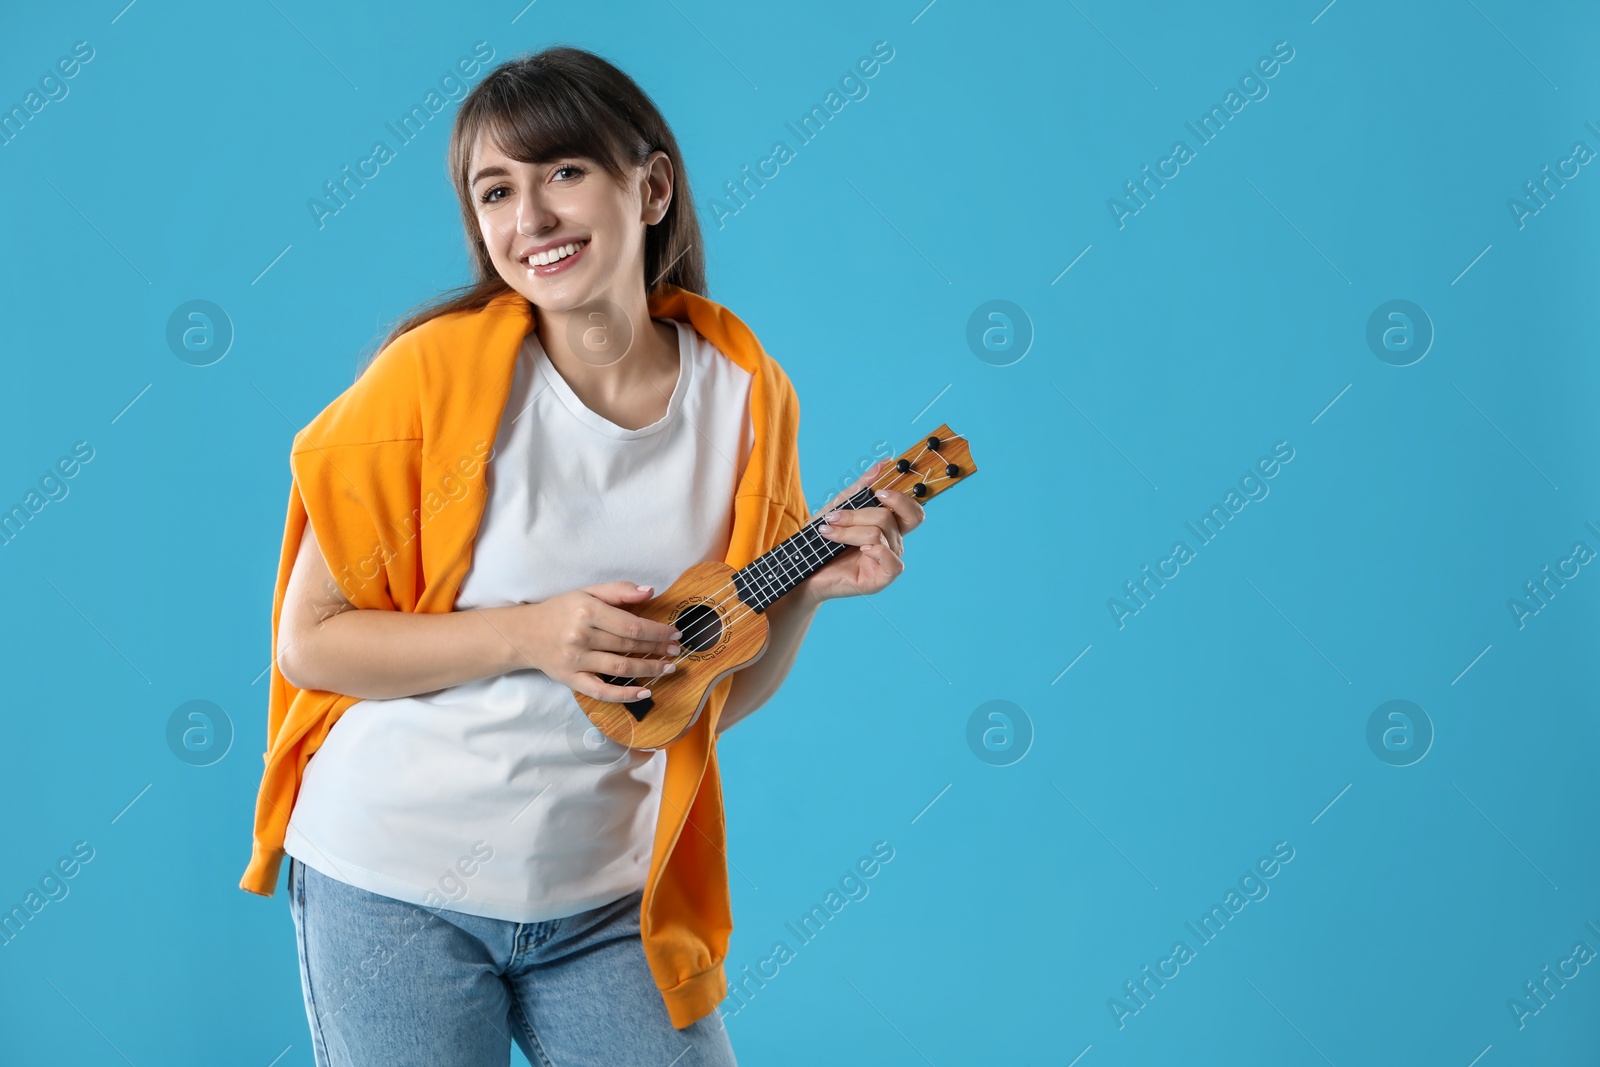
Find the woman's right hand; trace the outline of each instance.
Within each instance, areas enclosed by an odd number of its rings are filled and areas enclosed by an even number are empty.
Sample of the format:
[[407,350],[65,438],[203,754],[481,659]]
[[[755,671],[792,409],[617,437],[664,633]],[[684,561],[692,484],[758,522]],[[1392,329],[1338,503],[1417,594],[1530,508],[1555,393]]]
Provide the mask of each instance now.
[[[648,686],[615,685],[600,681],[600,674],[647,680],[674,670],[670,657],[678,655],[680,634],[672,625],[643,618],[624,608],[650,600],[654,590],[625,581],[613,581],[578,588],[539,602],[499,610],[512,629],[506,636],[516,651],[516,669],[538,669],[569,688],[599,700],[624,703],[644,698]],[[652,658],[628,658],[624,653],[643,654]]]

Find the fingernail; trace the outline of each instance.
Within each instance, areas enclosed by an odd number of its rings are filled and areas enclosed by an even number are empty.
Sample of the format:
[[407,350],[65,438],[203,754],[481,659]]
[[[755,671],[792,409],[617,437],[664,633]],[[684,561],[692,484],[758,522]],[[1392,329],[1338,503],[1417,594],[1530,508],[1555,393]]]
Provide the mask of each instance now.
[[678,629],[673,629],[670,634],[670,637],[675,640],[680,639],[682,635]]
[[642,699],[647,698],[651,695],[651,691],[647,688],[639,690],[638,699]]
[[838,509],[834,509],[825,513],[824,518],[830,522],[835,521],[839,518],[840,513]]
[[831,536],[831,528],[826,522],[818,526],[819,533],[824,536]]
[[876,497],[882,499],[887,499],[889,491],[886,489],[878,489],[875,494]]
[[638,585],[637,587],[639,592],[650,592],[651,587],[647,585]]
[[675,664],[670,663],[665,666],[663,673],[671,673],[675,672],[676,668]]
[[667,647],[667,653],[670,655],[675,655],[679,654],[681,650],[679,644],[675,643],[670,643]]

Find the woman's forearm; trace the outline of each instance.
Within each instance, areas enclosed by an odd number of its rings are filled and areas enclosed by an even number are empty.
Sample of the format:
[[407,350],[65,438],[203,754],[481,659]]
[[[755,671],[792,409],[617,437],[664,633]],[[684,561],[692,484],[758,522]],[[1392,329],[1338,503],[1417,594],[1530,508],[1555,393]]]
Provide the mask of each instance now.
[[778,600],[766,610],[769,626],[769,642],[767,650],[757,662],[733,674],[732,685],[718,720],[718,736],[766,703],[776,692],[786,678],[796,659],[801,643],[821,603],[807,595],[802,584],[790,594]]
[[514,670],[526,664],[507,635],[506,613],[532,606],[517,606],[433,613],[351,608],[281,633],[277,664],[286,679],[297,688],[328,691],[368,699],[382,699],[415,695]]
[[[277,664],[285,679],[299,689],[321,690],[367,699],[386,699],[417,695],[535,665],[529,635],[535,617],[515,614],[541,610],[539,603],[441,613],[351,608],[326,599],[307,602],[299,619],[286,612],[280,624]],[[766,610],[769,627],[768,649],[757,662],[735,674],[719,722],[719,733],[762,706],[776,693],[791,669],[804,636],[821,602],[807,595],[803,585]]]

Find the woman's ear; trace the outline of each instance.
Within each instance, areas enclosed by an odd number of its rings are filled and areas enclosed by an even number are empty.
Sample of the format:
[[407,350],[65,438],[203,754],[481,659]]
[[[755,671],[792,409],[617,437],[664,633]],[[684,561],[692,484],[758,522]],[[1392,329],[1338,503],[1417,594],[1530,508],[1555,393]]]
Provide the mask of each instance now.
[[659,223],[666,213],[671,202],[674,176],[670,157],[663,151],[657,150],[647,159],[643,175],[642,220],[648,225]]

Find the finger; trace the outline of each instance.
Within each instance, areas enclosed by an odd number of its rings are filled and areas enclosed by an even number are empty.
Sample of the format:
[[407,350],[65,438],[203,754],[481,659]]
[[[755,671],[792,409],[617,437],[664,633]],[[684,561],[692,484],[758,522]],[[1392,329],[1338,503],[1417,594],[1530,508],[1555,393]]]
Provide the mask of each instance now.
[[[827,530],[818,529],[825,538],[844,544],[866,545],[878,541],[888,544],[897,552],[901,551],[902,537],[896,516],[876,508],[863,511],[846,510],[840,513],[837,520],[829,520],[825,523]],[[853,530],[857,536],[845,537],[845,530]],[[831,536],[836,529],[840,536]],[[866,534],[864,538],[857,535]]]
[[650,599],[654,591],[651,587],[639,585],[630,581],[618,580],[581,587],[581,591],[609,604],[633,603]]
[[886,508],[867,507],[860,509],[842,509],[835,512],[823,512],[823,518],[829,525],[844,526],[873,526],[887,531],[898,528],[899,519],[897,515]]
[[645,698],[650,692],[648,686],[626,685],[618,685],[602,682],[596,674],[589,672],[581,672],[573,676],[571,688],[595,699],[615,703],[626,703]]
[[638,654],[649,656],[675,656],[682,651],[681,641],[669,639],[664,640],[635,638],[620,635],[601,628],[591,627],[588,633],[587,644],[590,649],[610,652]]
[[845,525],[825,524],[819,527],[819,533],[828,540],[843,544],[862,546],[883,541],[883,532],[881,528],[873,524]]
[[858,479],[847,488],[834,496],[826,505],[815,514],[812,518],[836,507],[866,485],[873,484],[888,462],[888,459],[881,459],[868,468]]
[[641,684],[648,685],[651,679],[675,673],[676,665],[672,659],[629,657],[606,652],[594,651],[581,656],[579,660],[580,669],[599,675],[603,673],[627,679],[639,679]]
[[[894,513],[882,508],[845,509],[836,513],[824,513],[825,524],[829,530],[821,532],[828,537],[828,531],[849,529],[868,530],[879,534],[882,540],[894,547],[897,552],[901,550],[900,545],[903,536],[900,527],[900,519]],[[871,541],[848,541],[842,538],[829,538],[844,543],[866,544]]]
[[925,513],[923,506],[908,494],[897,490],[882,490],[886,495],[878,499],[882,507],[845,508],[833,513],[831,508],[820,513],[824,520],[831,524],[844,525],[867,523],[879,525],[886,530],[893,530],[902,535],[910,532],[924,521]]
[[622,608],[603,605],[596,613],[590,625],[615,639],[634,643],[622,645],[620,649],[611,644],[593,646],[625,651],[658,652],[663,651],[666,643],[679,640],[682,636],[671,624],[644,618]]
[[905,568],[903,557],[888,546],[883,544],[862,546],[862,551],[880,565],[885,572],[891,579],[904,572]]
[[922,504],[905,492],[898,490],[886,489],[883,496],[878,497],[884,509],[893,514],[898,522],[902,533],[909,533],[922,523],[925,517],[925,510]]

